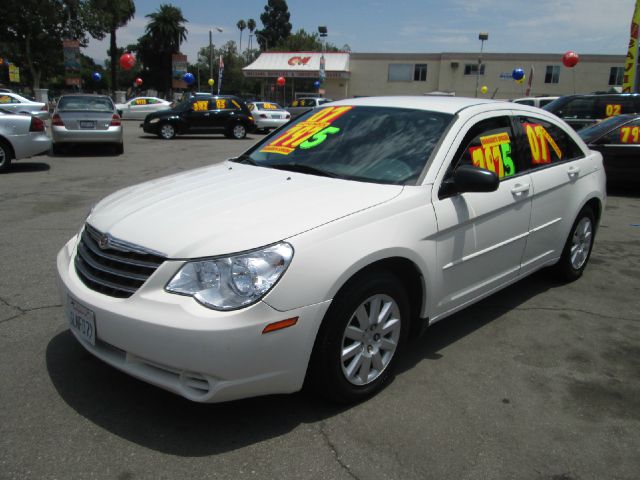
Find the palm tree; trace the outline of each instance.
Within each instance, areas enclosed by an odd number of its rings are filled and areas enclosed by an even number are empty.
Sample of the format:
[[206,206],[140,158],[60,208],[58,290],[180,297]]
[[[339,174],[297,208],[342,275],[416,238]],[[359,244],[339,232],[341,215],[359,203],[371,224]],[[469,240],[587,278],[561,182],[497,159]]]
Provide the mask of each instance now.
[[145,37],[154,50],[154,56],[160,58],[160,68],[166,89],[169,90],[171,83],[171,55],[180,51],[180,45],[186,40],[188,31],[184,25],[187,21],[183,16],[180,8],[167,4],[161,4],[157,12],[146,15],[150,20],[145,29]]
[[252,47],[252,39],[253,33],[256,27],[256,23],[254,19],[250,18],[247,22],[247,27],[250,33],[249,36],[249,51]]
[[184,25],[187,21],[183,16],[180,8],[167,4],[161,4],[158,11],[145,16],[151,20],[146,27],[145,32],[155,39],[163,41],[159,42],[175,53],[179,52],[181,43],[186,40],[188,31]]
[[247,25],[245,21],[243,20],[239,20],[237,23],[237,27],[240,31],[240,37],[239,48],[239,52],[243,51],[242,50],[242,38],[243,30],[247,28]]
[[118,52],[116,38],[116,30],[121,27],[125,26],[135,15],[135,5],[133,0],[93,0],[90,4],[93,9],[102,17],[100,20],[110,34],[110,46],[109,50],[110,58],[111,82],[111,87],[113,91],[117,90],[117,78]]

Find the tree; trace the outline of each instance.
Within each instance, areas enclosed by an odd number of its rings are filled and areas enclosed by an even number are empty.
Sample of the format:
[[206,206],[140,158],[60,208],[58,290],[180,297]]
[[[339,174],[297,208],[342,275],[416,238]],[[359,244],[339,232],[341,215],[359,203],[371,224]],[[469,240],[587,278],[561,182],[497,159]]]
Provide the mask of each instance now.
[[[292,34],[284,40],[282,41],[274,48],[271,50],[278,51],[322,51],[322,43],[318,34],[314,33],[310,34],[303,29],[299,29],[296,33]],[[333,52],[340,51],[336,46],[328,42],[325,44],[325,51],[329,51]]]
[[133,0],[90,0],[89,4],[91,13],[94,17],[97,24],[103,26],[104,30],[110,34],[110,56],[111,86],[114,91],[117,87],[117,70],[118,60],[117,55],[118,51],[116,39],[116,30],[121,27],[125,26],[133,17],[135,13],[135,5]]
[[150,20],[145,29],[145,34],[138,41],[138,50],[139,56],[151,80],[150,85],[168,92],[171,87],[171,73],[172,54],[179,52],[180,46],[186,39],[187,30],[184,25],[187,21],[178,7],[166,4],[161,4],[158,11],[147,15]]
[[249,31],[249,45],[248,49],[251,50],[252,48],[252,39],[253,33],[256,27],[256,23],[254,19],[251,18],[247,20],[247,27]]
[[245,21],[243,20],[239,20],[237,23],[237,27],[240,31],[240,38],[239,47],[239,51],[242,51],[242,36],[243,30],[247,28],[247,25]]
[[[62,40],[67,38],[76,39],[80,42],[80,46],[87,46],[87,37],[85,33],[88,29],[86,22],[87,4],[80,0],[3,0],[3,13],[0,17],[0,54],[21,69],[21,76],[32,85],[33,89],[38,89],[44,76],[46,82],[55,75],[64,73]],[[100,34],[91,27],[90,33]]]
[[285,0],[268,0],[268,4],[264,8],[264,12],[260,17],[264,27],[262,30],[256,32],[260,46],[264,51],[267,47],[274,48],[291,34],[292,25],[289,21],[290,17],[287,4]]

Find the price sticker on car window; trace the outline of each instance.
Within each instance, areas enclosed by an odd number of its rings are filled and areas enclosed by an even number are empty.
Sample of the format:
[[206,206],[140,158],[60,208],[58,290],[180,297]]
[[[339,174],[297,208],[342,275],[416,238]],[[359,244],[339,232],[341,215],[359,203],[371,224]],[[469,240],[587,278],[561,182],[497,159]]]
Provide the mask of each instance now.
[[500,178],[515,175],[515,166],[512,157],[512,151],[511,140],[507,132],[500,133],[479,137],[481,145],[468,148],[474,166],[480,168],[489,170],[497,174]]
[[6,95],[2,95],[4,96],[0,96],[0,103],[10,103],[12,99],[8,96]]
[[341,129],[331,124],[354,107],[348,106],[346,107],[331,107],[322,109],[304,121],[296,124],[275,139],[265,147],[260,150],[261,152],[288,155],[295,151],[298,147],[301,149],[311,149],[325,142],[329,137],[337,134]]
[[640,126],[625,126],[620,129],[620,142],[623,144],[640,144]]
[[551,162],[551,157],[549,147],[550,146],[556,154],[558,159],[562,159],[563,155],[561,150],[553,138],[542,125],[531,123],[524,123],[523,126],[527,135],[529,143],[531,155],[531,160],[534,165],[547,164]]
[[264,103],[263,105],[263,109],[268,110],[276,110],[277,108],[274,104],[268,103]]
[[138,99],[135,101],[135,105],[146,105],[147,103],[146,99]]
[[607,104],[605,108],[605,111],[606,117],[610,117],[620,115],[622,110],[622,105],[620,104]]
[[223,99],[217,99],[216,102],[216,109],[226,109],[227,107],[227,101]]
[[237,102],[234,100],[231,101],[231,102],[237,109],[241,109],[241,105]]
[[207,111],[208,109],[208,104],[209,104],[208,100],[201,100],[193,103],[193,110],[196,111]]

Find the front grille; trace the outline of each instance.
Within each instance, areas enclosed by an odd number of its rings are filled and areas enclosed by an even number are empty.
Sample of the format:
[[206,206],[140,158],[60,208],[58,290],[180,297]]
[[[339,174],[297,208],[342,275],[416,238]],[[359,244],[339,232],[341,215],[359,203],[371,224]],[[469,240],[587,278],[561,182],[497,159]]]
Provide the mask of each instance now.
[[78,244],[75,260],[75,268],[79,277],[86,286],[103,294],[119,298],[127,298],[137,291],[166,258],[157,252],[152,252],[138,246],[130,244],[101,233],[90,225],[86,224]]

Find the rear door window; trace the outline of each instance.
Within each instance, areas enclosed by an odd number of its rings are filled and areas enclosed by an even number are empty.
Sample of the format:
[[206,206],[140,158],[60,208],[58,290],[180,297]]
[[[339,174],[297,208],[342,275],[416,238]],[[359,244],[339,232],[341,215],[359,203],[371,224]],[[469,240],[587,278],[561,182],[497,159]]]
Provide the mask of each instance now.
[[596,116],[596,111],[595,98],[581,98],[579,97],[571,99],[567,102],[562,110],[562,118],[569,118],[584,119],[603,118]]
[[607,118],[621,114],[632,113],[636,111],[634,99],[633,97],[625,96],[618,96],[616,97],[598,97],[596,104],[596,118]]
[[583,157],[583,153],[581,149],[567,133],[559,127],[551,123],[541,119],[528,117],[518,117],[520,131],[518,135],[523,149],[524,168],[528,170],[544,167],[556,163],[564,162]]

